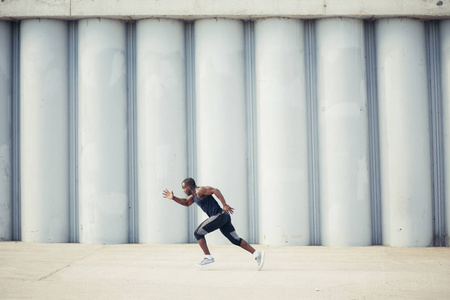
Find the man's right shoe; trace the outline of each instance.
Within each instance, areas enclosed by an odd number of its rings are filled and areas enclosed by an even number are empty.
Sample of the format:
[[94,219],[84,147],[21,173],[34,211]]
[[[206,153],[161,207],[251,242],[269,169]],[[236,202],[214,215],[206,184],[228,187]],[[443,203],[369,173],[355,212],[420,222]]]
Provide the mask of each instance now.
[[214,258],[208,259],[209,258],[204,258],[201,262],[197,263],[197,266],[203,267],[209,265],[211,265],[215,263]]
[[255,259],[258,265],[258,270],[259,270],[263,267],[264,263],[264,257],[265,253],[264,252],[260,252],[258,256]]

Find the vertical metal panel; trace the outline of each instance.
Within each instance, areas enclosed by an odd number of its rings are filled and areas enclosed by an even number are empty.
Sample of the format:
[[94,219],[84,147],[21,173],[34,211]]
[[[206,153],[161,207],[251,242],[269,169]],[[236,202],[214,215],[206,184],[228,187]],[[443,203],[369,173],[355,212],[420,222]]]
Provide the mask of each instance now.
[[127,63],[127,108],[128,130],[128,186],[129,208],[129,243],[138,243],[139,239],[138,197],[138,187],[137,164],[137,133],[136,96],[136,22],[127,22],[127,32],[126,36],[127,40],[127,47],[126,51]]
[[249,232],[249,243],[258,243],[259,241],[258,235],[259,231],[258,224],[259,220],[258,213],[257,175],[257,166],[256,121],[256,101],[255,97],[256,92],[255,87],[255,51],[254,28],[254,22],[246,22],[244,25],[245,51],[245,63],[246,75],[245,80],[246,84],[247,120],[247,136],[248,178],[247,182],[248,186]]
[[[215,186],[220,189],[228,203],[235,208],[233,222],[239,235],[244,239],[248,238],[247,166],[245,69],[244,56],[244,33],[243,22],[239,20],[213,19],[195,21],[196,105],[197,145],[197,158],[198,184]],[[230,243],[218,232],[211,235],[207,240],[215,243]]]
[[365,21],[365,41],[367,88],[367,108],[368,118],[369,140],[369,160],[370,182],[371,204],[372,236],[372,244],[377,245],[382,245],[382,232],[380,176],[379,140],[378,107],[376,61],[376,46],[375,25],[375,21]]
[[22,240],[21,211],[21,196],[20,155],[20,23],[13,23],[12,26],[12,202],[13,240],[18,241]]
[[162,198],[161,193],[163,188],[173,189],[176,196],[184,197],[180,182],[187,176],[186,114],[184,38],[184,25],[182,21],[163,19],[150,19],[137,21],[137,118],[139,146],[139,214],[140,234],[139,239],[141,243],[184,243],[188,241],[187,223],[188,212],[186,208],[172,201]]
[[443,157],[445,165],[444,166],[444,173],[445,195],[444,193],[445,202],[442,208],[445,212],[446,216],[445,217],[446,228],[445,237],[445,243],[448,247],[450,243],[449,239],[450,235],[450,20],[444,20],[439,23],[440,39],[440,62],[442,76],[441,80],[442,86],[442,115],[444,144],[443,147],[445,157]]
[[68,77],[68,27],[66,22],[53,20],[26,20],[21,23],[21,66],[20,70],[21,88],[21,181],[22,189],[21,200],[22,240],[33,242],[69,242],[69,158]]
[[129,239],[128,163],[127,148],[128,135],[127,112],[126,44],[126,23],[117,20],[95,19],[85,19],[78,22],[78,61],[79,87],[78,91],[79,141],[79,189],[80,243],[127,243]]
[[13,224],[12,217],[12,32],[12,26],[7,22],[0,21],[0,54],[0,241],[12,239]]
[[338,19],[324,19],[317,21],[317,75],[319,140],[321,203],[321,237],[323,245],[332,246],[362,246],[372,244],[371,227],[369,173],[368,124],[364,40],[364,25],[362,20],[340,18]]
[[445,246],[445,209],[444,178],[444,164],[442,114],[441,74],[440,62],[439,25],[438,21],[430,21],[426,23],[426,31],[427,61],[429,101],[430,123],[431,153],[431,164],[433,211],[433,220],[434,242],[434,246]]
[[[186,117],[187,125],[186,123],[187,141],[187,172],[189,177],[193,178],[197,178],[196,157],[196,118],[195,111],[196,113],[195,102],[195,45],[194,22],[185,23],[185,50],[186,94]],[[193,234],[194,231],[198,225],[197,214],[197,207],[193,205],[188,208],[188,242],[196,242],[195,238]]]
[[317,66],[316,55],[316,20],[304,21],[305,31],[305,58],[306,80],[306,94],[308,113],[307,111],[308,127],[308,166],[309,188],[309,196],[310,236],[310,241],[311,245],[321,245],[320,210],[320,173],[318,153],[319,149],[318,142],[317,100],[317,79],[316,70]]
[[275,18],[255,21],[255,59],[258,147],[258,164],[260,239],[260,243],[271,245],[306,245],[310,244],[308,189],[307,107],[306,100],[303,23],[299,20]]
[[380,139],[381,184],[382,192],[383,244],[394,246],[428,246],[432,244],[432,202],[431,179],[429,123],[425,40],[425,30],[424,25],[421,21],[397,18],[377,20],[377,51]]
[[70,242],[75,243],[79,242],[79,209],[78,200],[78,67],[78,40],[77,21],[71,21],[68,23],[69,27],[69,47],[68,51],[69,69],[68,73],[69,79],[69,160],[69,206]]

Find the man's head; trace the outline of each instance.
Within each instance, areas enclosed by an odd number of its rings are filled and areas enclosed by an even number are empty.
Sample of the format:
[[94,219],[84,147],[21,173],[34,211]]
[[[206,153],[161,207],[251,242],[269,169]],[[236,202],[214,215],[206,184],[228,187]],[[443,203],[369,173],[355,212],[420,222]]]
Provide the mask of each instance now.
[[182,183],[182,187],[185,194],[189,196],[194,194],[194,193],[196,186],[195,180],[192,178],[186,178]]

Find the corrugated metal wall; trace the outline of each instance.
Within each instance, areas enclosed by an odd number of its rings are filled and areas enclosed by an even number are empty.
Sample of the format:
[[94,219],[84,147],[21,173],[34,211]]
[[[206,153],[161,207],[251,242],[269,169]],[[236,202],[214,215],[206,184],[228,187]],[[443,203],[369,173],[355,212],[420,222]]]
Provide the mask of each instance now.
[[[181,181],[188,176],[194,176],[199,184],[217,186],[236,210],[233,221],[240,235],[252,242],[271,245],[303,245],[360,246],[375,244],[398,246],[448,246],[450,202],[450,148],[450,20],[430,21],[396,18],[373,21],[345,18],[308,20],[275,18],[247,21],[228,19],[206,19],[189,22],[165,19],[151,19],[128,22],[98,18],[73,21],[29,19],[17,23],[0,21],[0,209],[0,240],[19,240],[37,242],[125,243],[184,243],[193,241],[192,231],[205,215],[195,207],[185,208],[161,197],[162,188],[173,188],[176,195],[182,196]],[[218,232],[208,239],[213,243],[227,243]]]

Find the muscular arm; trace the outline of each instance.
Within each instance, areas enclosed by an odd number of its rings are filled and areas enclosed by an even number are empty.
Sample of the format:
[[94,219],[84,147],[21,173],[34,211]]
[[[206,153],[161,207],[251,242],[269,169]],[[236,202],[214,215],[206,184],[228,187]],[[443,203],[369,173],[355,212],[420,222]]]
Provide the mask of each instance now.
[[187,207],[193,204],[194,203],[193,196],[189,196],[188,198],[179,198],[174,195],[173,191],[168,191],[170,190],[164,189],[162,195],[163,193],[163,197],[169,199],[173,200],[179,204]]
[[225,199],[219,189],[213,187],[207,186],[198,187],[197,194],[201,200],[202,199],[207,196],[210,195],[214,195],[219,199],[223,206],[223,210],[227,211],[228,213],[233,214],[235,209],[231,207],[227,204]]

